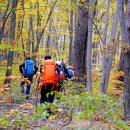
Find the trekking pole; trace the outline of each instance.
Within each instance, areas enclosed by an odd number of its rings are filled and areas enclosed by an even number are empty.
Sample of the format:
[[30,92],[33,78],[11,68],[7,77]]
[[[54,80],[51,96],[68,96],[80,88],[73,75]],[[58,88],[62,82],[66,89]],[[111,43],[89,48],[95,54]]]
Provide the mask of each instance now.
[[37,107],[38,97],[38,93],[36,89],[36,110],[37,112]]
[[37,111],[37,107],[38,97],[38,85],[40,84],[37,84],[36,89],[36,95],[35,93],[36,99],[36,105],[35,103],[36,107],[36,111]]

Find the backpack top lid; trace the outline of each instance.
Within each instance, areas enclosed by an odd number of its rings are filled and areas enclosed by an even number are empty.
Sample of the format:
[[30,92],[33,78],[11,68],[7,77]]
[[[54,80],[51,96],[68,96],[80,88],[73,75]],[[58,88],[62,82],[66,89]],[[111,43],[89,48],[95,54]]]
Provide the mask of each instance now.
[[55,62],[55,60],[49,59],[43,61],[43,65],[56,65]]
[[30,76],[34,74],[34,60],[33,62],[30,58],[30,60],[26,60],[25,63],[25,72],[24,72],[26,76]]

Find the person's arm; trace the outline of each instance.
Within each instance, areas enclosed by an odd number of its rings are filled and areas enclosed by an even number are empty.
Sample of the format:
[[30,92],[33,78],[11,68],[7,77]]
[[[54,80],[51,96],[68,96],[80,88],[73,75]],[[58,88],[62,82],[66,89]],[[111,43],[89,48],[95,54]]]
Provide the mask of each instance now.
[[38,68],[35,64],[34,66],[34,74],[36,74],[38,70]]
[[44,68],[45,69],[44,66],[45,65],[40,65],[40,73],[41,75],[44,74],[44,70],[45,72]]
[[58,73],[59,74],[60,74],[61,70],[58,66],[56,66],[56,70]]
[[67,76],[68,73],[68,68],[67,70],[66,66],[62,66],[64,67],[64,71]]
[[25,67],[25,63],[23,63],[19,66],[19,70],[22,75],[23,73],[23,68]]

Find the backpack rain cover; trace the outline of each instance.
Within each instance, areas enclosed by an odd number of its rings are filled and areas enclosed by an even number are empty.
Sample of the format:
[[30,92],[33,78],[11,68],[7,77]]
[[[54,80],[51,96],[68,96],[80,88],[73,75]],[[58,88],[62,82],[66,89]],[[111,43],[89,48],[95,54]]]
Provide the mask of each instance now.
[[25,63],[25,75],[30,76],[34,74],[34,61],[30,60],[26,60]]

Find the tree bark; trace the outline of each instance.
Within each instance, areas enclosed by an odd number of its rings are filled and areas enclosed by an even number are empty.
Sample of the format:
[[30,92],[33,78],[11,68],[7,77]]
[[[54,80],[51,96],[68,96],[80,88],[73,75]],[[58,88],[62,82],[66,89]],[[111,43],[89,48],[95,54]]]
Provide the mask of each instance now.
[[[34,19],[34,15],[33,14],[31,15],[29,20],[30,20],[29,28],[30,32],[31,42],[29,46],[33,45],[32,46],[32,49],[30,49],[30,53],[32,53],[33,55],[34,51],[34,41],[35,43],[34,39],[35,41],[34,34],[34,25],[33,27]],[[30,11],[32,11],[32,3],[30,3]]]
[[51,35],[50,37],[51,31],[51,19],[50,22],[48,29],[49,31],[48,37],[47,35],[46,46],[46,54],[50,54],[50,43]]
[[21,39],[23,51],[24,59],[26,54],[25,53],[25,49],[23,36],[23,32],[24,20],[25,15],[24,4],[24,0],[22,0],[22,8],[23,12],[21,24],[21,31],[20,29],[21,33]]
[[[13,42],[15,39],[15,34],[16,20],[16,11],[18,0],[12,0],[12,5],[13,9],[11,17],[10,33],[10,43],[14,43]],[[14,55],[14,51],[10,51],[8,52],[8,56],[7,67],[6,74],[7,80],[6,78],[4,83],[7,84],[5,83],[10,83],[11,81],[11,80],[7,78],[12,74],[12,68]]]
[[122,34],[122,38],[124,43],[126,47],[126,51],[124,51],[124,100],[125,98],[124,107],[124,112],[126,120],[129,120],[130,122],[130,48],[129,50],[130,42],[130,1],[128,1],[126,13],[126,20],[125,22],[124,18],[125,20],[124,15],[125,17],[124,12],[124,2],[123,0],[119,0],[121,6],[120,13],[120,22]]
[[[128,41],[128,37],[125,37],[128,35],[125,35],[126,31],[126,27],[125,26],[124,27],[125,23],[124,19],[121,19],[125,17],[123,16],[124,14],[124,10],[123,10],[121,5],[121,8],[122,12],[120,12],[120,23],[121,29],[123,33],[122,34],[123,44],[126,44]],[[118,71],[124,71],[124,60],[125,54],[123,49],[121,49],[120,60],[119,64]],[[120,0],[120,6],[121,4],[125,5],[124,4],[123,2],[122,4]]]
[[93,27],[94,15],[96,3],[96,0],[90,0],[89,4],[92,5],[93,5],[94,8],[89,10],[89,13],[88,18],[89,16],[88,25],[88,34],[87,43],[88,41],[87,46],[87,51],[86,49],[87,53],[87,57],[86,55],[87,59],[86,57],[87,64],[86,69],[87,67],[87,84],[88,92],[92,92],[92,41]]
[[111,48],[107,48],[103,56],[103,60],[102,73],[100,88],[100,92],[103,93],[107,93],[108,84],[110,73],[110,72],[112,65],[113,56],[115,55],[116,51],[117,44],[116,46],[115,41],[115,39],[117,27],[118,19],[119,18],[118,15],[119,9],[119,5],[118,0],[117,1],[116,8],[116,12],[114,18],[113,26],[112,27],[111,36],[109,42],[109,47]]
[[[10,0],[8,0],[8,2],[6,7],[6,9],[3,16],[2,16],[2,20],[3,20],[2,27],[0,28],[0,44],[2,40],[3,34],[4,32],[5,25],[8,18],[10,15],[13,9],[13,5],[9,13],[8,13],[8,10],[9,10]],[[7,14],[8,13],[8,14]]]
[[[106,55],[105,57],[106,53],[105,55],[106,52],[103,52],[102,57],[102,73],[100,85],[100,91],[101,93],[105,93],[105,91],[106,85],[105,87],[106,83],[107,85],[108,79],[106,79],[106,69],[105,71],[106,67],[106,63],[105,65],[106,59]],[[106,14],[105,21],[105,26],[103,40],[102,39],[103,43],[103,46],[106,46],[106,39],[107,35],[108,21],[108,16],[110,5],[110,0],[107,0]]]
[[[70,15],[70,27],[69,25],[70,38],[69,51],[69,64],[72,65],[73,65],[73,17],[74,13],[73,15],[73,10],[71,10]],[[71,1],[71,7],[72,5],[72,0]]]
[[[45,30],[48,23],[52,14],[54,8],[57,2],[57,0],[56,0],[51,8],[48,16],[46,21],[45,25],[40,33],[38,38],[37,41],[36,47],[34,49],[34,53],[37,54],[37,53],[39,50],[39,48],[40,42]],[[38,55],[34,55],[33,58],[35,61],[37,57],[37,56]]]
[[[75,74],[77,77],[82,78],[85,73],[86,75],[86,49],[87,41],[88,25],[88,13],[87,9],[83,6],[79,6],[78,11],[77,26],[75,36],[74,51],[74,64],[76,68]],[[87,4],[89,1],[90,0],[86,0],[84,4]]]

